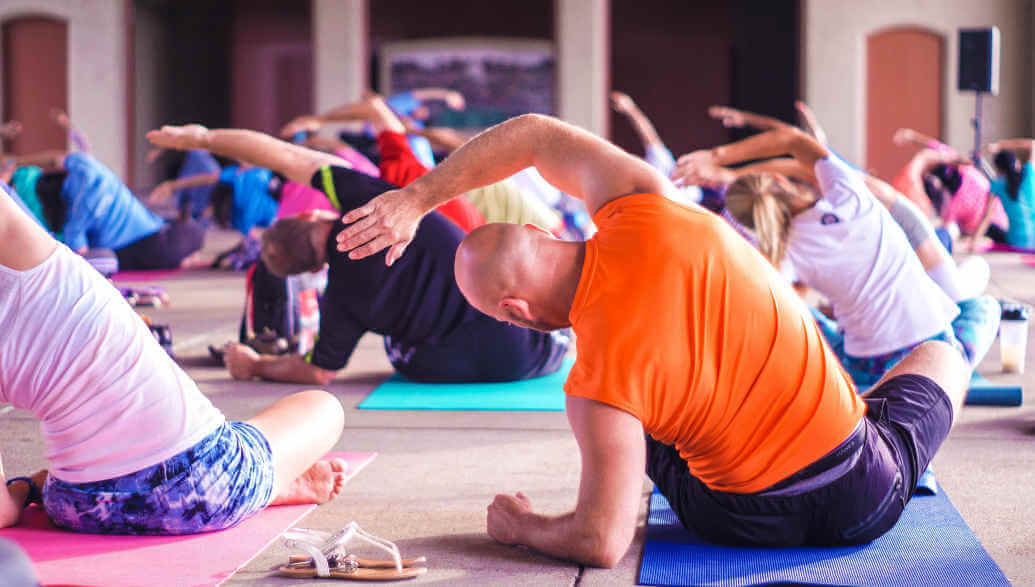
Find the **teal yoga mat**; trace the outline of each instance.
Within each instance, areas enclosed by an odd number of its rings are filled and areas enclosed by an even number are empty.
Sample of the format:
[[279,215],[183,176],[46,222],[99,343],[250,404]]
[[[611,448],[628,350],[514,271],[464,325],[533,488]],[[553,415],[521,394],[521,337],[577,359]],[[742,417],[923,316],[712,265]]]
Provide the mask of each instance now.
[[565,358],[560,370],[546,376],[518,381],[493,383],[418,383],[409,381],[397,374],[382,383],[365,399],[358,405],[358,409],[385,410],[525,411],[563,411],[565,407],[565,397],[563,385],[575,359]]

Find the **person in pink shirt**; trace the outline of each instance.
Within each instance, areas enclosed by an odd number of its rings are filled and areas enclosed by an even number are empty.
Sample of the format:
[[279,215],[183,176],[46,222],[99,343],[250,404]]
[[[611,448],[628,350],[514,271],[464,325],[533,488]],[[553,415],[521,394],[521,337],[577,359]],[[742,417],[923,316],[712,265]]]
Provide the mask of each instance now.
[[937,216],[946,225],[956,224],[961,234],[972,239],[985,235],[977,234],[987,210],[991,213],[992,224],[1000,230],[1006,230],[1010,223],[1000,202],[990,196],[990,182],[979,168],[965,161],[959,153],[947,145],[911,129],[901,128],[894,134],[893,141],[900,146],[915,144],[924,146],[894,178],[892,185],[908,197],[931,217]]

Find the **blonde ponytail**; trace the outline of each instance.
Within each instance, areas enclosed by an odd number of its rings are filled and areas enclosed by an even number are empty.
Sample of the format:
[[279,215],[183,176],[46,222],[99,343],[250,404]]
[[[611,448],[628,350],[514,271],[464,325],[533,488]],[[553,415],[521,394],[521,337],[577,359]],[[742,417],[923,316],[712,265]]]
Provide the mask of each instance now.
[[777,268],[785,255],[787,249],[792,215],[790,203],[799,196],[784,188],[771,173],[761,173],[740,177],[728,187],[726,195],[726,206],[731,215],[740,223],[752,231],[757,238],[759,251]]

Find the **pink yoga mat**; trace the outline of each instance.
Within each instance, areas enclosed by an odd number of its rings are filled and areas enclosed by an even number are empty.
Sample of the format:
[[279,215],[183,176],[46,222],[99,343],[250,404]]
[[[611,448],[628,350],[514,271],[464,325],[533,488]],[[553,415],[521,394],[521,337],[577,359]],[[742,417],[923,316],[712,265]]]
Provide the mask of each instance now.
[[111,279],[116,282],[151,282],[168,278],[177,274],[182,270],[179,269],[171,269],[167,270],[152,270],[130,271],[121,271],[112,275]]
[[[0,530],[0,536],[17,542],[29,555],[43,584],[109,587],[132,586],[155,586],[186,587],[219,585],[275,541],[282,532],[294,526],[317,506],[310,505],[270,507],[229,530],[197,535],[168,537],[93,535],[72,533],[53,527],[40,507],[26,509],[19,526]],[[345,459],[349,464],[348,480],[353,477],[376,457],[376,453],[344,452],[326,455]]]

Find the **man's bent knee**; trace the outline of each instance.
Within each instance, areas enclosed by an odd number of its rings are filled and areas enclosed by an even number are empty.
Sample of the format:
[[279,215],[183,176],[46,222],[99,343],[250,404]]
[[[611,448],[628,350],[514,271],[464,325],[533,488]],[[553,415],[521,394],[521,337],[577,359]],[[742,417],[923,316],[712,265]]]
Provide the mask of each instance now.
[[959,411],[967,390],[971,372],[969,365],[956,348],[950,344],[942,341],[927,341],[918,346],[892,370],[891,376],[906,374],[917,374],[931,379],[948,395],[954,410],[954,415]]

